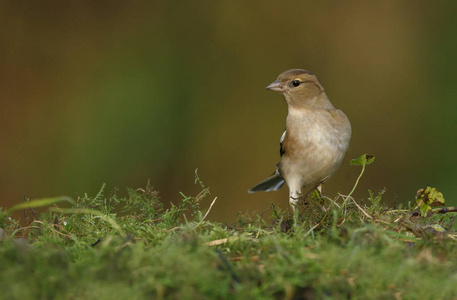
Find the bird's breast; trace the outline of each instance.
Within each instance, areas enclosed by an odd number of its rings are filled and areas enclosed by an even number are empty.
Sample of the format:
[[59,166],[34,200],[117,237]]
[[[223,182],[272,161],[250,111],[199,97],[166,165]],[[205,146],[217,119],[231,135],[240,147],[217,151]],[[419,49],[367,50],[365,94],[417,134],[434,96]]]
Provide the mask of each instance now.
[[318,111],[294,113],[289,111],[286,123],[287,132],[284,138],[283,147],[285,152],[280,163],[280,170],[286,181],[296,180],[300,177],[300,184],[305,186],[317,184],[324,181],[334,173],[341,163],[349,144],[351,133],[350,123],[345,115],[340,111],[335,109],[330,111],[326,110]]

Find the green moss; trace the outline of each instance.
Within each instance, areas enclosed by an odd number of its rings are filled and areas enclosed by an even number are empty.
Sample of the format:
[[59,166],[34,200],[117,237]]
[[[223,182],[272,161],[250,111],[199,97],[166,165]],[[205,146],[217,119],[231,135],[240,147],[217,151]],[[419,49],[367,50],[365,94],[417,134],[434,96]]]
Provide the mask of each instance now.
[[291,217],[271,203],[270,216],[239,216],[236,223],[228,225],[204,220],[200,205],[210,191],[199,181],[203,192],[194,197],[184,196],[182,201],[166,210],[149,184],[143,189],[129,189],[127,198],[118,197],[114,191],[105,196],[103,187],[95,197],[84,196],[78,199],[73,207],[61,208],[54,205],[51,211],[39,214],[25,226],[10,218],[4,210],[0,214],[1,225],[8,237],[4,236],[0,242],[0,299],[244,299],[337,299],[346,298],[369,299],[446,299],[455,297],[456,261],[457,250],[453,223],[455,212],[425,218],[406,210],[387,210],[382,204],[382,192],[375,196],[370,190],[367,203],[355,204],[355,200],[340,195],[338,205],[330,203],[326,212],[321,211],[322,202],[316,205],[321,221],[317,227],[313,218],[294,224]]

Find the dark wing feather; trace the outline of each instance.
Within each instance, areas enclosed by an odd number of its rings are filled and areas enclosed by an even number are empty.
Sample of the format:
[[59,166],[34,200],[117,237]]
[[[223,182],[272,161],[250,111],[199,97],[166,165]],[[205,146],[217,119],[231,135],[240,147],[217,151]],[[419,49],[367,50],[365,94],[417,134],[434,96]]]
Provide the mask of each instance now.
[[280,174],[278,170],[276,170],[272,175],[254,187],[247,191],[250,193],[254,193],[260,191],[273,191],[277,190],[283,186],[285,182],[283,178]]
[[285,152],[285,150],[283,146],[284,140],[287,130],[285,130],[280,139],[280,156],[282,157]]

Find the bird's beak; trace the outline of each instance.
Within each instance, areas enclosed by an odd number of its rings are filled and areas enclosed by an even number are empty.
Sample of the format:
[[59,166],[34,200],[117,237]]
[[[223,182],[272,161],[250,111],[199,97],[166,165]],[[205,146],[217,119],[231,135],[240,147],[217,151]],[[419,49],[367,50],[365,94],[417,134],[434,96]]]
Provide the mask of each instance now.
[[283,86],[279,80],[277,80],[275,81],[266,87],[266,90],[269,90],[279,92],[284,92],[285,90]]

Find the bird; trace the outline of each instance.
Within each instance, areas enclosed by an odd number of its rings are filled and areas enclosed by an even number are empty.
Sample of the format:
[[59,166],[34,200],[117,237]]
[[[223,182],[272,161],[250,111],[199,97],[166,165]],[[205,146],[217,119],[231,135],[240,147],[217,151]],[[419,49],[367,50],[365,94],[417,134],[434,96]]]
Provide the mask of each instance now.
[[282,93],[288,108],[288,114],[286,120],[286,128],[280,139],[280,152],[281,160],[276,166],[275,172],[269,177],[247,191],[251,193],[265,191],[276,191],[286,183],[289,189],[289,202],[294,211],[299,200],[306,193],[316,188],[321,196],[324,183],[334,174],[339,167],[348,149],[352,133],[350,121],[344,113],[332,105],[325,91],[324,87],[315,75],[308,71],[300,69],[290,69],[280,74],[276,81],[267,86],[266,90]]

